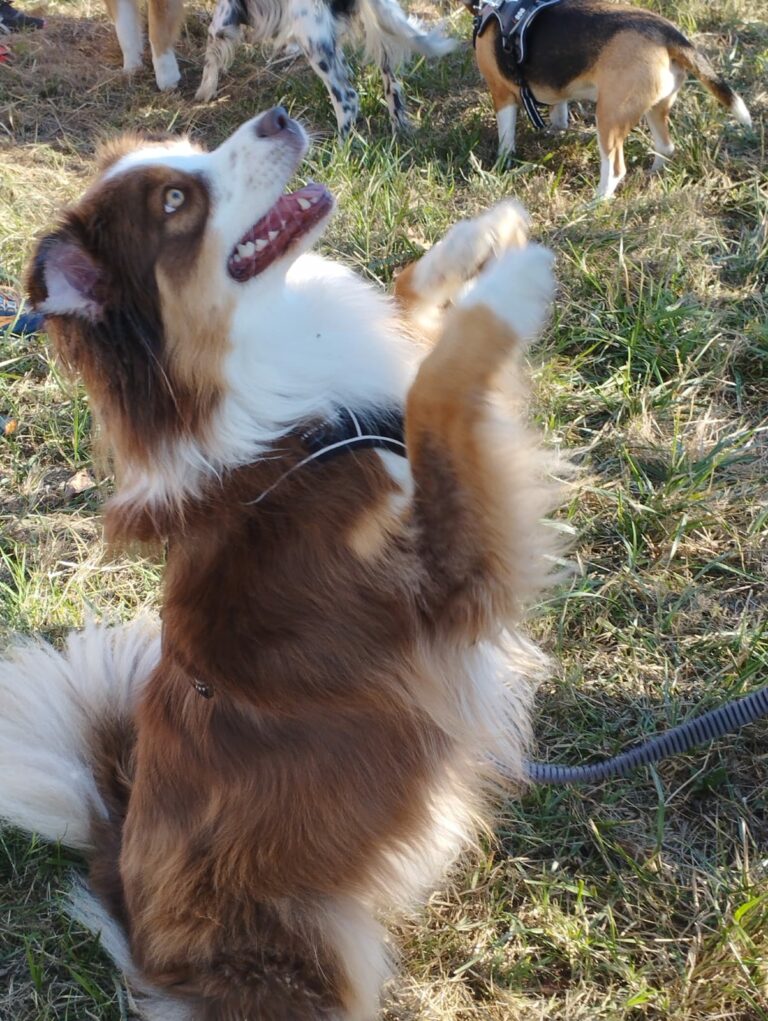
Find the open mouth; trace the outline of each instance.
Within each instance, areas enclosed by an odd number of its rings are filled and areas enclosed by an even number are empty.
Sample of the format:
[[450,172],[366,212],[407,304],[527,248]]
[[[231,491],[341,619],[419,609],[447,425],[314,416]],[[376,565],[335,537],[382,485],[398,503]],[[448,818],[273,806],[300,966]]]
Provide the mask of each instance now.
[[311,183],[300,190],[281,196],[269,212],[246,232],[231,252],[227,264],[229,275],[238,282],[244,282],[264,271],[268,266],[287,252],[292,245],[317,225],[332,209],[334,201],[333,196],[323,185]]

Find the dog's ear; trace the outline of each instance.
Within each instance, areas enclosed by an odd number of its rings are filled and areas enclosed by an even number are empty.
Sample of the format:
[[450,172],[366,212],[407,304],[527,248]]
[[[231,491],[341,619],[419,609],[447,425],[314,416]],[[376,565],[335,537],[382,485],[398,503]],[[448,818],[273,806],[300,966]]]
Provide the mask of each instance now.
[[44,238],[39,242],[27,276],[27,289],[34,307],[45,315],[73,315],[95,323],[103,315],[105,286],[104,273],[95,260],[85,249],[80,241],[65,231],[60,231]]

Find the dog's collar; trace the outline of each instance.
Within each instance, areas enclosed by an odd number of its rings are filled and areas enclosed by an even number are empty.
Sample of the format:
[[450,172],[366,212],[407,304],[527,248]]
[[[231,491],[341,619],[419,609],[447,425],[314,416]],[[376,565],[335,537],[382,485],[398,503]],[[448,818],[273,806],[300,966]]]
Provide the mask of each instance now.
[[302,443],[315,461],[323,461],[353,449],[366,448],[377,448],[386,450],[402,457],[406,456],[403,412],[398,408],[381,408],[377,407],[356,411],[341,405],[333,417],[308,430],[301,434]]
[[561,0],[478,0],[473,26],[473,46],[476,46],[477,38],[483,34],[490,20],[495,18],[498,23],[503,49],[511,55],[513,67],[512,78],[519,87],[524,108],[533,126],[538,130],[544,129],[545,125],[538,108],[541,104],[536,100],[524,77],[521,67],[527,56],[527,34],[529,27],[541,10],[561,2]]

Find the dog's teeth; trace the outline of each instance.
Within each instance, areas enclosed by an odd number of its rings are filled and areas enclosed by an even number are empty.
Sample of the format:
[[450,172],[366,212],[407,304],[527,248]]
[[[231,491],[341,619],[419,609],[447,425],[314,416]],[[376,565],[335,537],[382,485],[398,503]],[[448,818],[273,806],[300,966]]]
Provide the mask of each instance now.
[[269,242],[273,242],[278,236],[279,231],[270,231],[268,234],[268,238]]
[[305,211],[311,208],[311,202],[305,198],[299,197],[297,201],[300,208]]
[[266,248],[268,243],[265,239],[260,239],[256,240],[254,248],[256,252],[259,252]]
[[242,261],[242,259],[241,255],[237,252],[236,252],[233,257],[233,262],[238,262]]
[[253,255],[256,249],[253,242],[248,242],[245,244],[241,244],[237,246],[237,251],[242,258],[248,258]]

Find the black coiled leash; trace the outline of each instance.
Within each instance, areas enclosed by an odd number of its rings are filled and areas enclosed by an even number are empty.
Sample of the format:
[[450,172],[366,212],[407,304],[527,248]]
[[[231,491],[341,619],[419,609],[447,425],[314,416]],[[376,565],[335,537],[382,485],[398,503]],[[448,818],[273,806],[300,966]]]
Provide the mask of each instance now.
[[672,755],[684,753],[701,744],[715,740],[763,717],[768,716],[768,687],[763,687],[742,698],[735,700],[675,727],[605,761],[583,766],[570,766],[530,761],[524,762],[524,772],[527,778],[536,784],[567,784],[597,782],[614,777],[623,777],[639,766],[652,764]]

